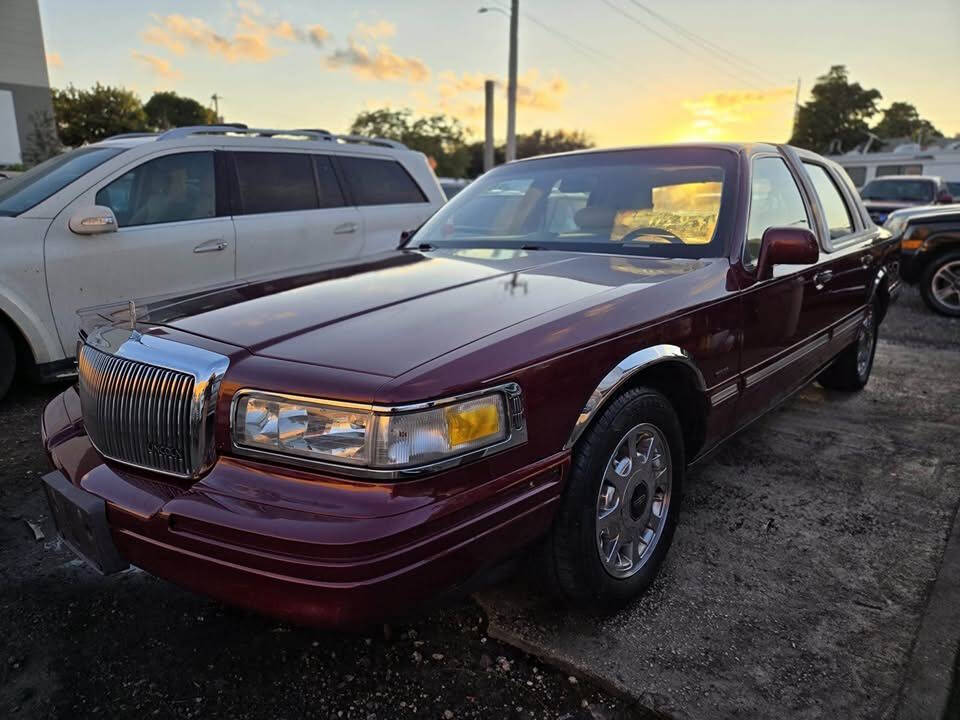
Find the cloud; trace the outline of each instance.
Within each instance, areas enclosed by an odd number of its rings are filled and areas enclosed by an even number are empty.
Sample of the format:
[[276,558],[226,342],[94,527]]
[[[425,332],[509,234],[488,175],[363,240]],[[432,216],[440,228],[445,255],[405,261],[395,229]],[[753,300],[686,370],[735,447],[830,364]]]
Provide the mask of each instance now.
[[[447,71],[440,74],[438,86],[441,107],[447,112],[459,115],[475,116],[483,113],[483,101],[482,97],[485,81],[490,78],[481,73],[464,73],[460,75]],[[517,107],[551,112],[560,110],[564,99],[569,89],[569,84],[562,76],[555,74],[548,80],[541,80],[539,70],[532,69],[517,78]],[[508,84],[502,79],[495,79],[496,85],[504,103]],[[469,99],[462,98],[469,94]]]
[[362,22],[357,23],[355,33],[360,36],[372,39],[380,39],[396,36],[396,26],[391,22],[384,20],[380,20],[373,24],[369,24]]
[[148,44],[164,48],[175,55],[182,56],[189,50],[200,51],[216,57],[221,57],[229,62],[266,62],[283,51],[275,46],[274,42],[293,43],[309,43],[319,47],[330,37],[329,33],[322,25],[313,25],[305,28],[296,26],[285,20],[264,20],[258,5],[252,11],[247,3],[248,12],[241,14],[238,19],[233,34],[218,33],[204,19],[174,14],[163,16],[153,16],[154,24],[141,33],[142,40]]
[[176,79],[182,77],[182,74],[172,66],[168,60],[136,51],[131,52],[133,58],[143,63],[153,72],[159,77],[167,79]]
[[725,91],[709,93],[693,99],[684,101],[680,104],[691,116],[690,127],[685,137],[692,139],[720,139],[735,135],[737,128],[744,128],[768,116],[772,107],[793,98],[794,90],[791,86],[754,91]]
[[358,75],[379,80],[408,80],[415,83],[423,82],[430,77],[430,69],[420,58],[397,56],[387,45],[381,45],[371,51],[367,46],[361,44],[351,37],[346,48],[336,49],[327,59],[328,66],[335,69],[348,68]]

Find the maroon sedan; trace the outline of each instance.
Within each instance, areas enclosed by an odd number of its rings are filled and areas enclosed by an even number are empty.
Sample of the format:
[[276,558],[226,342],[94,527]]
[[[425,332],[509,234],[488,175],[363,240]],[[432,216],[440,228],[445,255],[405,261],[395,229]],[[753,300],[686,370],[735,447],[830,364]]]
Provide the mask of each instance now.
[[56,468],[43,482],[61,533],[74,550],[105,573],[133,564],[185,587],[269,614],[323,626],[357,626],[406,611],[527,548],[538,550],[547,581],[569,602],[596,610],[615,610],[651,584],[672,542],[686,470],[714,447],[814,379],[831,390],[858,391],[869,380],[879,323],[898,288],[895,244],[870,219],[842,169],[817,155],[783,146],[761,144],[663,147],[572,153],[500,166],[465,189],[397,250],[356,264],[234,287],[139,310],[128,323],[104,324],[81,338],[78,385],[51,402],[43,417],[44,444]]

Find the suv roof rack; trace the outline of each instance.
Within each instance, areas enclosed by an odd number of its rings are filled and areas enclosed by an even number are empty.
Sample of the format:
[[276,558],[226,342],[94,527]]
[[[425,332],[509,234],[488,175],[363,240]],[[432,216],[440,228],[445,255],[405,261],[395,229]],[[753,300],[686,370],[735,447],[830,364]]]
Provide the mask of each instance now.
[[270,129],[250,128],[233,125],[202,125],[173,128],[156,136],[158,140],[169,140],[198,135],[226,134],[242,136],[259,137],[277,137],[281,136],[305,138],[309,140],[319,140],[343,143],[365,144],[396,149],[408,149],[403,143],[389,139],[354,135],[340,135],[317,129]]

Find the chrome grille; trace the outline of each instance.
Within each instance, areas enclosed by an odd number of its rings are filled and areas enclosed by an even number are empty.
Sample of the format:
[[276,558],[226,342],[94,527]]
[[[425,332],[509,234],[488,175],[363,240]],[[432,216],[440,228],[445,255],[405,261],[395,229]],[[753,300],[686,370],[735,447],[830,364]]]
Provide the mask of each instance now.
[[104,456],[138,466],[187,477],[195,473],[190,432],[195,379],[192,375],[101,352],[87,345],[83,345],[78,356],[79,390],[86,431],[95,446]]

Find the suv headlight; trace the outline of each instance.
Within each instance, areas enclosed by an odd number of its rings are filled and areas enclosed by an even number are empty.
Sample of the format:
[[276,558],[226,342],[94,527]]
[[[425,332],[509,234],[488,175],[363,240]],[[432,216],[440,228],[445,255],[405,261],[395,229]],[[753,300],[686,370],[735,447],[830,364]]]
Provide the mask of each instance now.
[[494,390],[446,401],[399,408],[380,408],[254,391],[242,390],[235,396],[231,421],[233,442],[238,448],[378,470],[400,469],[430,464],[522,438],[522,413],[518,386],[512,384]]

